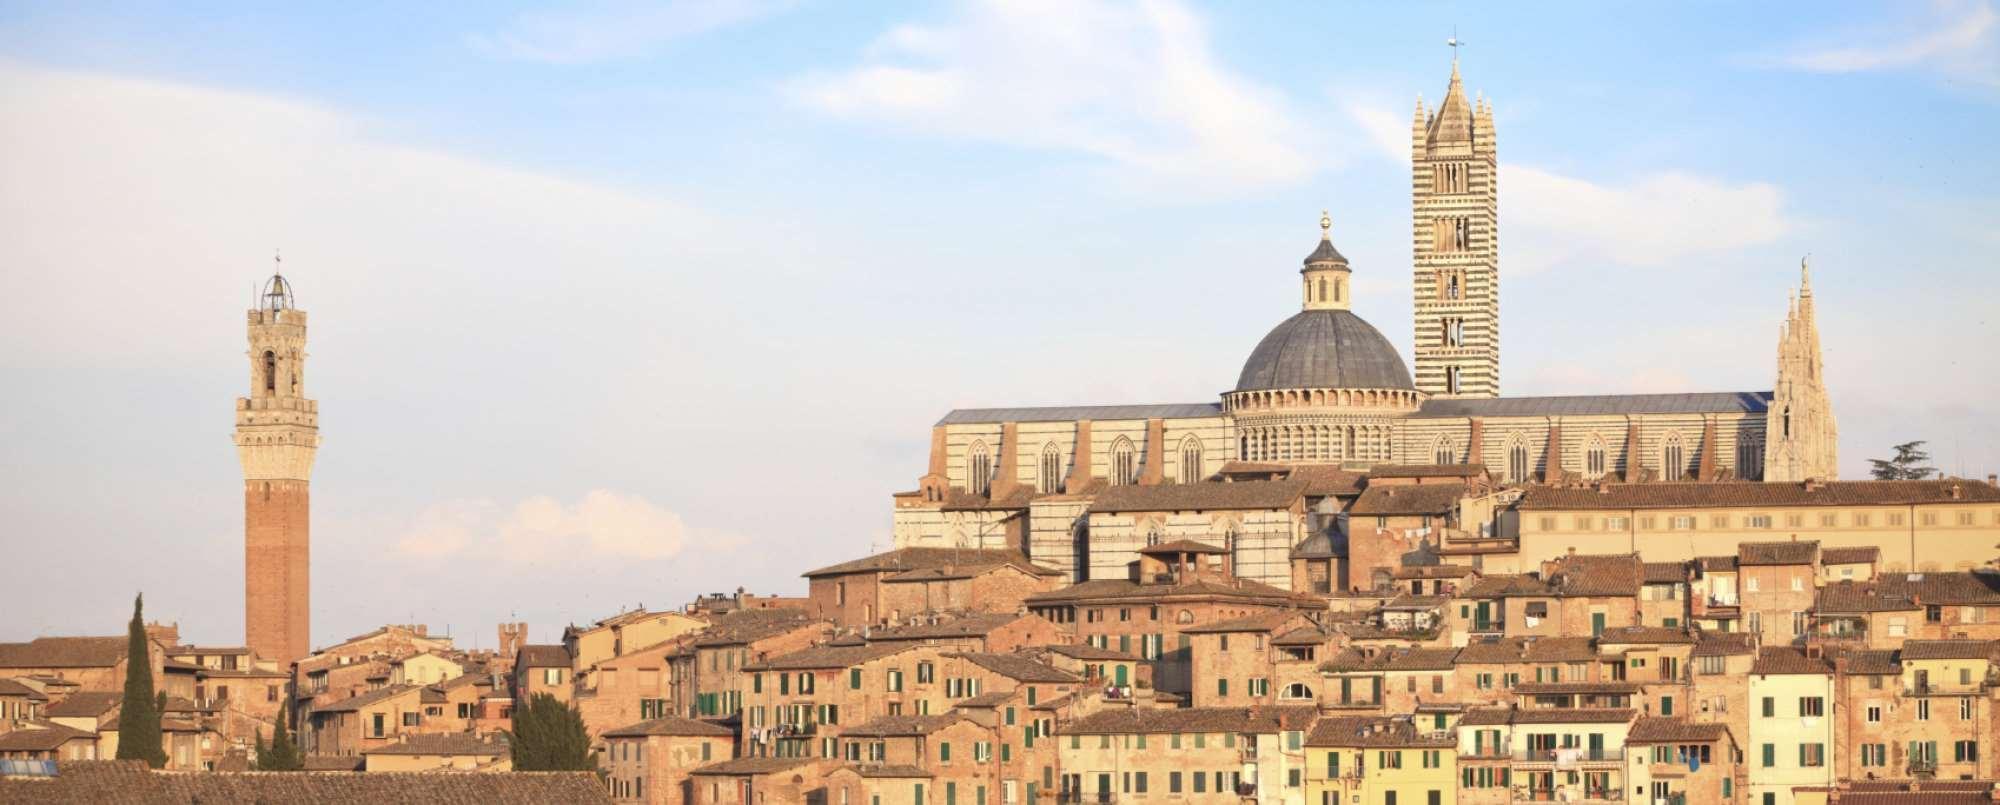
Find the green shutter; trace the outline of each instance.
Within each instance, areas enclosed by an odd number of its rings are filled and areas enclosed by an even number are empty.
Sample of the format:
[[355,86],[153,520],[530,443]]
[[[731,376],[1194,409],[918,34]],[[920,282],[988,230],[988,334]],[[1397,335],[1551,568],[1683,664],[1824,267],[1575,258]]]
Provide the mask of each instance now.
[[854,689],[859,690],[862,686],[862,671],[859,667],[850,669],[849,677],[850,689]]

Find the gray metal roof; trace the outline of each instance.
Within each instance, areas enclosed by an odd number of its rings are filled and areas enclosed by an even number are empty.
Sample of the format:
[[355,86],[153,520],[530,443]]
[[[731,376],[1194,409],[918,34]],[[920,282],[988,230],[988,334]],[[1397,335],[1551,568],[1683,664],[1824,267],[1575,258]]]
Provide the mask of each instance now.
[[1763,392],[1732,392],[1525,397],[1480,399],[1431,399],[1423,403],[1413,418],[1494,417],[1565,415],[1707,413],[1762,413],[1768,409],[1773,393]]
[[1179,419],[1217,417],[1223,415],[1220,403],[1190,403],[1186,404],[1112,405],[955,409],[938,421],[938,425],[1095,420]]
[[1303,260],[1304,264],[1309,265],[1316,263],[1327,263],[1348,264],[1347,259],[1338,251],[1327,237],[1323,237],[1314,251]]
[[1285,320],[1263,338],[1244,365],[1235,390],[1331,388],[1372,389],[1414,389],[1410,374],[1393,345],[1374,327],[1348,310],[1307,310]]

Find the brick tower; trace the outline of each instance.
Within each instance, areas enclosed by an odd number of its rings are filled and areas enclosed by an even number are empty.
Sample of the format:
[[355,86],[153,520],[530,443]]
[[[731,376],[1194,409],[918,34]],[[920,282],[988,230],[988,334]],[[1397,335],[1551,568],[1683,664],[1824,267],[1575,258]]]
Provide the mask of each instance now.
[[1419,99],[1412,128],[1413,265],[1415,386],[1432,396],[1492,398],[1499,395],[1497,161],[1491,105],[1482,99],[1475,105],[1465,99],[1456,57],[1445,99],[1429,114]]
[[251,384],[250,395],[237,400],[235,440],[244,474],[245,522],[245,643],[262,657],[288,663],[304,657],[310,651],[309,612],[309,481],[318,443],[316,402],[305,397],[303,385],[307,314],[295,307],[290,283],[277,272],[265,284],[258,307],[249,311],[247,322]]

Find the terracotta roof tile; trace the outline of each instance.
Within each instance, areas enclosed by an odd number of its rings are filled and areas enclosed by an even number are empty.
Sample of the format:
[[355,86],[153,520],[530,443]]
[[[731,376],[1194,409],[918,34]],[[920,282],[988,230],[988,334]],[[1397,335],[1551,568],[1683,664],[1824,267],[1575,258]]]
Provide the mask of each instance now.
[[1835,657],[1836,667],[1840,667],[1843,659],[1846,673],[1864,675],[1900,675],[1901,667],[1896,658],[1896,650],[1872,650],[1850,649],[1849,650],[1829,652]]
[[1686,582],[1688,573],[1686,564],[1682,562],[1645,562],[1643,568],[1644,582],[1648,584],[1664,584]]
[[1487,475],[1487,468],[1481,464],[1377,464],[1370,467],[1367,474],[1371,478],[1421,478],[1436,477],[1475,478]]
[[1282,627],[1289,621],[1302,616],[1294,611],[1281,610],[1269,612],[1259,613],[1237,618],[1181,629],[1182,634],[1269,632]]
[[657,736],[707,737],[734,738],[735,732],[729,728],[705,721],[676,717],[663,717],[640,722],[604,732],[602,737],[613,738]]
[[1862,547],[1824,547],[1821,552],[1821,564],[1826,565],[1857,564],[1868,564],[1878,562],[1880,557],[1880,548],[1875,546],[1864,546]]
[[1816,541],[1786,541],[1782,542],[1747,542],[1738,544],[1738,566],[1811,565],[1817,562],[1820,544]]
[[971,720],[961,714],[948,713],[935,715],[898,715],[884,716],[861,725],[845,728],[842,732],[842,737],[887,737],[928,735],[960,722]]
[[694,769],[689,773],[697,775],[726,775],[735,776],[758,775],[788,771],[820,762],[811,758],[745,757],[716,763]]
[[521,646],[515,662],[517,668],[539,668],[546,667],[569,668],[573,662],[567,648],[562,645],[529,644]]
[[308,802],[336,805],[377,805],[394,802],[423,802],[457,805],[486,802],[495,805],[538,805],[553,803],[612,803],[594,772],[517,772],[502,774],[451,774],[400,772],[291,774],[211,772],[198,774],[149,771],[138,761],[77,761],[59,763],[56,778],[0,778],[0,802],[32,801],[54,803],[193,803]]
[[1756,635],[1744,632],[1716,632],[1704,631],[1699,634],[1691,656],[1716,656],[1749,655],[1757,652]]
[[1215,732],[1268,733],[1306,728],[1317,716],[1317,706],[1306,705],[1294,707],[1274,707],[1233,708],[1213,707],[1147,709],[1143,708],[1102,710],[1057,728],[1058,734],[1110,734]]
[[465,755],[494,756],[510,753],[510,748],[504,734],[497,734],[489,739],[465,733],[411,734],[399,742],[363,750],[364,755],[382,754],[389,755]]
[[1426,747],[1455,745],[1456,739],[1452,732],[1420,732],[1408,717],[1337,716],[1321,718],[1306,739],[1306,745],[1321,747]]
[[126,659],[129,639],[124,636],[104,637],[41,637],[25,643],[0,643],[0,668],[44,668],[111,667]]
[[1902,505],[1967,502],[2000,502],[2000,490],[1982,482],[1966,480],[1871,481],[1834,481],[1814,484],[1742,482],[1731,483],[1691,482],[1604,484],[1603,489],[1537,486],[1529,486],[1518,506],[1523,510],[1582,510],[1728,507]]
[[1639,718],[1630,728],[1627,737],[1627,742],[1648,743],[1707,742],[1719,740],[1729,734],[1727,724],[1695,722],[1682,718],[1648,716]]
[[1121,579],[1098,579],[1078,583],[1056,590],[1033,594],[1025,599],[1028,605],[1080,602],[1086,601],[1152,603],[1198,597],[1218,597],[1243,600],[1247,603],[1263,603],[1276,606],[1324,606],[1323,601],[1251,580],[1237,579],[1231,583],[1201,579],[1172,584],[1143,584]]
[[1074,674],[1051,666],[1023,654],[967,653],[949,653],[944,656],[964,659],[989,671],[1021,682],[1062,684],[1080,682],[1080,678]]
[[1349,513],[1355,516],[1387,516],[1444,515],[1455,510],[1460,500],[1470,494],[1465,486],[1454,484],[1419,484],[1415,485],[1381,485],[1368,487],[1350,508]]
[[851,667],[862,663],[914,649],[912,645],[894,642],[854,645],[829,645],[812,647],[744,666],[745,671],[838,669]]
[[865,638],[871,642],[880,642],[950,638],[984,637],[996,630],[1033,616],[1014,613],[945,616],[936,623],[924,623],[904,626],[884,627],[871,629]]
[[[870,572],[889,572],[898,573],[911,570],[966,565],[1012,564],[1027,569],[1037,569],[1022,553],[1011,550],[992,550],[918,547],[898,549],[809,571],[801,575],[807,578],[820,576]],[[774,610],[744,610],[754,612],[769,612]]]
[[1957,639],[1951,640],[1909,640],[1904,643],[1898,656],[1902,661],[1916,660],[1963,659],[1988,659],[1992,653],[1994,644],[1988,641]]
[[1834,670],[1831,663],[1823,657],[1808,657],[1804,651],[1790,647],[1764,647],[1759,652],[1758,657],[1751,669],[1751,674],[1774,675],[1831,674]]
[[1609,627],[1599,635],[1599,644],[1691,644],[1697,641],[1687,630],[1679,628],[1650,626]]

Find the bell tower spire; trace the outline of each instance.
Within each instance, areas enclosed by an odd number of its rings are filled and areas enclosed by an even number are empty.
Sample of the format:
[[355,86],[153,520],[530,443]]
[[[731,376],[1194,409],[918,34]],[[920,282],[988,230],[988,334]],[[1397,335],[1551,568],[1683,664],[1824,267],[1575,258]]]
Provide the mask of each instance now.
[[1790,303],[1787,319],[1780,331],[1776,377],[1766,422],[1762,480],[1773,481],[1827,480],[1837,476],[1837,427],[1824,381],[1821,349],[1817,332],[1808,258],[1801,260],[1799,288]]
[[302,658],[310,651],[309,612],[309,483],[318,442],[316,402],[304,396],[304,370],[307,315],[297,308],[291,282],[275,269],[247,316],[250,395],[236,399],[235,441],[243,471],[245,510],[245,642],[258,656],[284,664]]
[[1412,126],[1413,284],[1415,383],[1418,390],[1437,397],[1496,397],[1499,393],[1497,155],[1491,103],[1482,97],[1476,104],[1467,100],[1457,56],[1464,43],[1454,35],[1447,43],[1454,49],[1452,71],[1444,99],[1428,111],[1420,99]]

